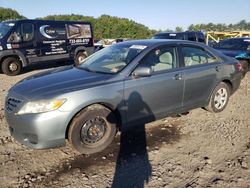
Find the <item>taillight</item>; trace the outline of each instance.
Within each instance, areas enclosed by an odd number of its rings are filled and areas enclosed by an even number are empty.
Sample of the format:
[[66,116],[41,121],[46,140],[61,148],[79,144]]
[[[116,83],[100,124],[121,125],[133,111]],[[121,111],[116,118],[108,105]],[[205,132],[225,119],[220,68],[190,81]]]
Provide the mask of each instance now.
[[242,71],[243,69],[243,68],[240,62],[239,61],[236,65],[238,71]]

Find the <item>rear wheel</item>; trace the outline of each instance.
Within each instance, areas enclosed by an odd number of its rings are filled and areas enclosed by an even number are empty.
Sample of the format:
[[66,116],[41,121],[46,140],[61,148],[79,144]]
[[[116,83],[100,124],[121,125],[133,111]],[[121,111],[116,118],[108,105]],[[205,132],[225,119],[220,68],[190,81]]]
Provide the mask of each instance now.
[[85,51],[81,51],[79,52],[78,52],[75,58],[75,64],[78,65],[82,64],[87,56],[86,52]]
[[210,98],[209,105],[205,107],[208,111],[216,113],[219,112],[223,111],[226,107],[228,103],[230,95],[230,89],[228,85],[226,83],[222,82],[215,88],[215,89],[212,94]]
[[115,136],[117,128],[116,119],[113,113],[108,109],[101,105],[93,105],[88,107],[81,112],[75,117],[70,126],[68,133],[68,137],[69,141],[77,151],[83,154],[90,154],[99,152],[105,149],[113,140]]
[[22,66],[21,61],[14,57],[9,57],[5,59],[2,63],[2,70],[4,74],[11,76],[17,75],[21,72]]

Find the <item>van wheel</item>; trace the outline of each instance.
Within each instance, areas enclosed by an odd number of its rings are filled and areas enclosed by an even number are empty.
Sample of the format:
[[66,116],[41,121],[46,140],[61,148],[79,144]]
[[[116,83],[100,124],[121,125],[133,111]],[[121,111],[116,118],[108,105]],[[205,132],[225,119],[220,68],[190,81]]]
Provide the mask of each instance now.
[[230,95],[230,89],[228,85],[226,83],[222,82],[214,89],[214,90],[210,98],[209,105],[205,107],[205,109],[211,112],[215,113],[223,111],[226,107],[228,103]]
[[16,58],[12,57],[9,57],[5,59],[2,63],[2,70],[4,74],[11,76],[17,75],[21,72],[22,66],[21,62]]
[[85,51],[82,51],[78,52],[75,58],[75,63],[77,66],[83,63],[85,58],[87,57],[87,55]]
[[82,154],[91,154],[99,152],[105,149],[113,140],[116,134],[117,128],[117,124],[116,119],[113,113],[108,109],[101,105],[96,104],[88,107],[80,112],[73,120],[69,128],[68,135],[68,139],[75,149]]

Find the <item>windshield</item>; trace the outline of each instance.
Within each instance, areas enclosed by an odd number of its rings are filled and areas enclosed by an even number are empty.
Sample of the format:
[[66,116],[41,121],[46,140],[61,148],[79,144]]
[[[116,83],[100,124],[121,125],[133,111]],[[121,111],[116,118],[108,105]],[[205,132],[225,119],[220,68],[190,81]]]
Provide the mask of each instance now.
[[237,50],[250,50],[250,40],[244,39],[246,40],[240,40],[234,39],[232,40],[224,40],[219,43],[218,47],[222,49]]
[[4,37],[15,24],[14,22],[4,22],[0,23],[0,39]]
[[113,45],[97,52],[91,56],[85,59],[85,61],[78,67],[84,69],[88,71],[95,72],[111,74],[115,74],[119,72],[127,65],[139,54],[148,46],[140,45],[133,45],[118,43],[120,44]]

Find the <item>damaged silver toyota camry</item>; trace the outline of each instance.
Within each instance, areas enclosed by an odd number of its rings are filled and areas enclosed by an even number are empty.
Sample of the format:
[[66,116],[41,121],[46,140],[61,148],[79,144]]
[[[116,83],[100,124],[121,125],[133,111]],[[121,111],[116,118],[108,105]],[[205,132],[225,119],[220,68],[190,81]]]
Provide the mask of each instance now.
[[31,76],[21,81],[11,88],[6,96],[5,115],[12,136],[21,143],[32,148],[41,149],[64,146],[67,139],[79,153],[89,154],[101,151],[111,143],[118,131],[126,127],[133,128],[137,124],[143,124],[175,114],[184,112],[196,108],[204,108],[212,112],[219,112],[225,109],[230,97],[239,87],[242,75],[242,67],[238,62],[203,44],[188,41],[172,40],[136,40],[116,44],[102,50],[85,59],[84,63],[78,66],[73,66],[55,69]]

